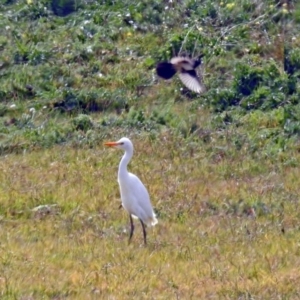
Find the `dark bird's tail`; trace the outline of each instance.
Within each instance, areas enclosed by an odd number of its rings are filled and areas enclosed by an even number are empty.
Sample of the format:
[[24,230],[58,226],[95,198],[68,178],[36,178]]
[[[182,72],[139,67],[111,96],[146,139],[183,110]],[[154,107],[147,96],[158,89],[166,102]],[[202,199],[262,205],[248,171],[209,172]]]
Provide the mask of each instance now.
[[201,66],[202,61],[202,57],[204,57],[204,54],[200,54],[198,58],[194,60],[194,65],[193,66],[195,70],[200,64]]
[[176,71],[176,70],[173,64],[168,62],[162,62],[158,64],[156,68],[157,75],[165,79],[169,79],[173,77],[175,75]]

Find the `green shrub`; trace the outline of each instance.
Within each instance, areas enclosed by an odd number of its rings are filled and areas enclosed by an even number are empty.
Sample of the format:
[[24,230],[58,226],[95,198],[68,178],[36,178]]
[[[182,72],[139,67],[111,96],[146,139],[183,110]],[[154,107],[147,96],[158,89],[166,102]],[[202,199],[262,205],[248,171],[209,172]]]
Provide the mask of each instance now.
[[[0,117],[4,116],[7,112],[8,110],[6,105],[0,104]],[[1,96],[1,90],[0,92],[0,98]]]
[[286,73],[290,75],[294,75],[299,78],[300,78],[300,50],[299,48],[291,49],[285,48],[284,55],[284,69]]
[[93,128],[94,125],[92,121],[90,116],[83,114],[79,114],[79,115],[74,118],[73,118],[72,122],[75,127],[76,130],[80,130],[86,132],[90,129]]
[[234,73],[234,77],[233,86],[237,93],[242,95],[243,96],[247,96],[251,94],[259,85],[263,80],[263,72],[264,72],[262,68],[250,66],[248,64],[240,63],[236,66]]
[[206,96],[212,107],[213,107],[214,111],[219,112],[226,110],[228,107],[237,105],[240,101],[239,98],[236,93],[233,89],[220,89],[216,88],[218,89],[211,90],[208,92]]
[[240,104],[242,105],[240,106],[248,110],[249,109],[255,109],[259,108],[262,104],[264,100],[266,100],[268,96],[271,92],[270,88],[265,86],[260,86],[262,87],[257,88],[250,96],[243,99]]

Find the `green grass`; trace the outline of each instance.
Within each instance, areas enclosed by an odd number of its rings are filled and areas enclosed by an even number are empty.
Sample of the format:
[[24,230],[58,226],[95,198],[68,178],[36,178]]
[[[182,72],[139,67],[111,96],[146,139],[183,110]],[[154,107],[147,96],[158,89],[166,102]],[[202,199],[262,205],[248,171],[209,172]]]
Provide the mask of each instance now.
[[[285,5],[269,0],[258,3],[254,1],[186,1],[178,2],[148,1],[14,1],[0,0],[0,294],[1,299],[219,299],[298,299],[300,294],[299,281],[300,252],[299,243],[299,151],[300,117],[299,6],[294,0]],[[117,167],[123,152],[106,149],[102,142],[117,139],[123,136],[131,137],[136,151],[128,169],[140,177],[148,189],[159,223],[153,228],[148,228],[148,247],[143,246],[142,230],[138,222],[132,243],[128,245],[129,217],[123,209],[119,209],[120,198],[117,180]],[[207,92],[199,96],[185,90],[177,78],[169,82],[156,79],[154,67],[159,60],[167,60],[180,51],[205,55],[202,71]]]

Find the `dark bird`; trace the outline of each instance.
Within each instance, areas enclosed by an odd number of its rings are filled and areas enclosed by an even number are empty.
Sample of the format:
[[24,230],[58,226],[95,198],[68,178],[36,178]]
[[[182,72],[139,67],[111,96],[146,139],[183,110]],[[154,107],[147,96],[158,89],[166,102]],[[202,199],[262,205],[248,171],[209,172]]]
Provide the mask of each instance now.
[[201,59],[204,55],[200,55],[197,59],[193,59],[186,57],[176,57],[172,58],[170,62],[159,62],[156,68],[157,75],[164,79],[168,80],[174,76],[178,71],[178,75],[183,84],[189,89],[197,93],[201,93],[205,91],[205,88],[203,84],[197,74],[196,69],[201,63]]

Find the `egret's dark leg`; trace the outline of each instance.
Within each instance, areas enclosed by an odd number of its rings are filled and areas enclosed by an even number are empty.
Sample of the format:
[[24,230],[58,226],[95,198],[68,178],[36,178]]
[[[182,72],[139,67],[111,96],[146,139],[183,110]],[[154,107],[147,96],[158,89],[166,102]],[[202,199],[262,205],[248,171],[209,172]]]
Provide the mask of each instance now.
[[128,242],[129,244],[133,235],[134,229],[134,225],[132,216],[130,214],[130,224],[131,226],[129,240]]
[[140,220],[143,230],[144,244],[147,245],[146,236],[147,235],[146,231],[145,226],[142,220],[140,218]]

